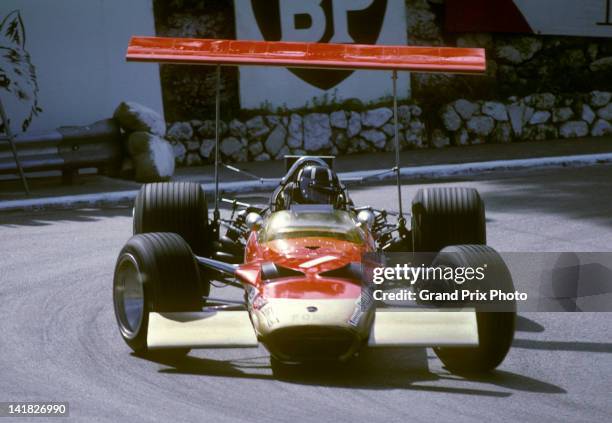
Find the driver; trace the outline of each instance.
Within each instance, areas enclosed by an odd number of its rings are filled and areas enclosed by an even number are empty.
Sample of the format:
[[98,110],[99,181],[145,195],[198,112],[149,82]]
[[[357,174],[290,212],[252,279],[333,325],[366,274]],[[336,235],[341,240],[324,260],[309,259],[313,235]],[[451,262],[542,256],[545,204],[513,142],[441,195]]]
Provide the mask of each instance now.
[[344,193],[337,176],[330,168],[316,164],[309,164],[300,169],[295,181],[288,184],[278,197],[277,205],[277,209],[287,209],[292,204],[327,204],[331,205],[335,208],[345,208],[347,203]]

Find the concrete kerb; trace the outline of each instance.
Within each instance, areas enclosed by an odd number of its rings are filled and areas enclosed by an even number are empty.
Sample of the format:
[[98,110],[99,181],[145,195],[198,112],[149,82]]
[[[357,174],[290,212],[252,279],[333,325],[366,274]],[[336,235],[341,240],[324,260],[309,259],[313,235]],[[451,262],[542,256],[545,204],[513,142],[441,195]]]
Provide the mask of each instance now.
[[[403,178],[443,178],[451,176],[465,176],[497,171],[562,167],[571,167],[587,166],[612,162],[612,153],[579,155],[491,161],[454,164],[433,165],[401,168],[400,173]],[[52,208],[72,208],[106,206],[132,203],[139,190],[129,190],[69,196],[50,197],[30,199],[10,200],[0,202],[0,212]],[[278,182],[274,180],[265,180],[261,181],[239,181],[220,183],[220,189],[223,195],[252,192],[268,191],[276,187]],[[388,180],[396,177],[393,172],[384,172],[388,169],[371,170],[340,173],[339,177],[359,183],[364,183]],[[214,191],[214,184],[207,183],[202,185],[206,192]]]

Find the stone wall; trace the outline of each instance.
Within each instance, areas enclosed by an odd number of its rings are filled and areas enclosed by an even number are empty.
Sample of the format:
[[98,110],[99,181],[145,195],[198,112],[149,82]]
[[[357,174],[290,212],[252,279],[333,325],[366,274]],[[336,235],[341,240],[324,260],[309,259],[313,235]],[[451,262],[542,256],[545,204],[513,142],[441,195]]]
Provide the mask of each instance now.
[[[349,110],[339,110],[328,113],[294,113],[282,115],[258,115],[246,120],[221,121],[220,126],[221,139],[220,148],[223,160],[233,162],[278,159],[287,154],[349,154],[361,152],[386,151],[392,150],[394,145],[394,128],[392,122],[392,109],[385,107],[379,107],[363,111]],[[178,164],[189,166],[212,162],[214,158],[215,134],[215,122],[211,120],[200,121],[194,120],[187,122],[178,122],[171,125],[165,137],[172,142]],[[422,148],[428,145],[425,125],[421,119],[422,109],[415,105],[403,104],[398,107],[399,137],[402,148]]]
[[551,93],[538,93],[521,98],[513,97],[506,102],[490,101],[479,101],[473,102],[463,99],[445,105],[440,112],[443,129],[434,131],[437,145],[448,144],[459,145],[521,141],[597,136],[612,134],[612,92],[594,91],[587,94],[556,96]]
[[[414,104],[403,104],[398,107],[399,137],[402,150],[421,148],[441,148],[446,146],[566,138],[612,134],[612,92],[594,91],[589,93],[559,96],[548,93],[539,93],[520,98],[512,97],[506,101],[472,101],[461,99],[448,103],[434,113],[440,117],[441,126],[434,126],[424,121],[422,108]],[[378,107],[361,111],[344,109],[326,113],[293,113],[281,115],[258,115],[245,120],[220,121],[221,138],[220,149],[223,161],[234,162],[279,159],[288,154],[350,154],[363,152],[390,151],[394,148],[394,131],[391,108]],[[191,166],[212,162],[214,158],[215,124],[213,120],[172,123],[166,135],[173,145],[177,164]]]

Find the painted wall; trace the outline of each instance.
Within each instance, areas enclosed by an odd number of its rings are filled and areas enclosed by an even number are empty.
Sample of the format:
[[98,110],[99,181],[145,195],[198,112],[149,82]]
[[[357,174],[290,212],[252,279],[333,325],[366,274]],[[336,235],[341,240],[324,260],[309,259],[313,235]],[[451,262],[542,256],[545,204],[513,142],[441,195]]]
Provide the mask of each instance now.
[[612,0],[541,0],[537,2],[529,0],[515,0],[515,3],[526,19],[533,31],[538,34],[555,35],[567,35],[601,37],[612,37]]
[[612,37],[612,0],[498,0],[494,2],[489,0],[446,0],[446,29],[450,32],[488,32],[529,33],[543,35],[577,36],[588,37]]
[[[28,75],[27,52],[35,69],[38,88],[37,103],[41,110],[32,120],[28,131],[49,130],[62,125],[82,125],[112,116],[115,107],[123,100],[139,102],[163,113],[158,65],[152,64],[127,64],[124,57],[130,35],[155,35],[152,0],[56,0],[52,1],[30,0],[1,0],[0,5],[0,22],[17,9],[23,23],[25,41],[18,39],[20,30],[15,27],[14,13],[5,24],[0,35],[0,70],[5,73],[4,88],[0,80],[0,97],[11,120],[11,127],[16,133],[23,129],[24,118],[32,108],[33,98],[24,99],[15,85],[20,81],[28,98],[32,96],[33,88]],[[18,65],[6,57],[11,54],[20,57]],[[6,79],[12,83],[13,90],[8,90]]]

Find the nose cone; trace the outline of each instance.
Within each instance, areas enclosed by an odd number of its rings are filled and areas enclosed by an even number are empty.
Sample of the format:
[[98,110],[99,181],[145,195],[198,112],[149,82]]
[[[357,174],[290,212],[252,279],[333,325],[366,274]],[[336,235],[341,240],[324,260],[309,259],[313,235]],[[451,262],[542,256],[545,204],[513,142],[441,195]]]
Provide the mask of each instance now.
[[253,319],[262,342],[273,356],[283,361],[301,362],[302,361],[328,359],[344,359],[349,357],[362,345],[362,341],[367,338],[369,327],[365,317],[368,313],[360,314],[364,318],[357,321],[352,318],[360,311],[358,300],[353,299],[278,299],[269,299],[265,307],[254,312],[257,318]]
[[290,362],[302,362],[318,360],[343,360],[348,358],[356,352],[361,342],[355,331],[337,327],[296,326],[276,330],[265,339],[264,344],[272,355],[281,361]]

